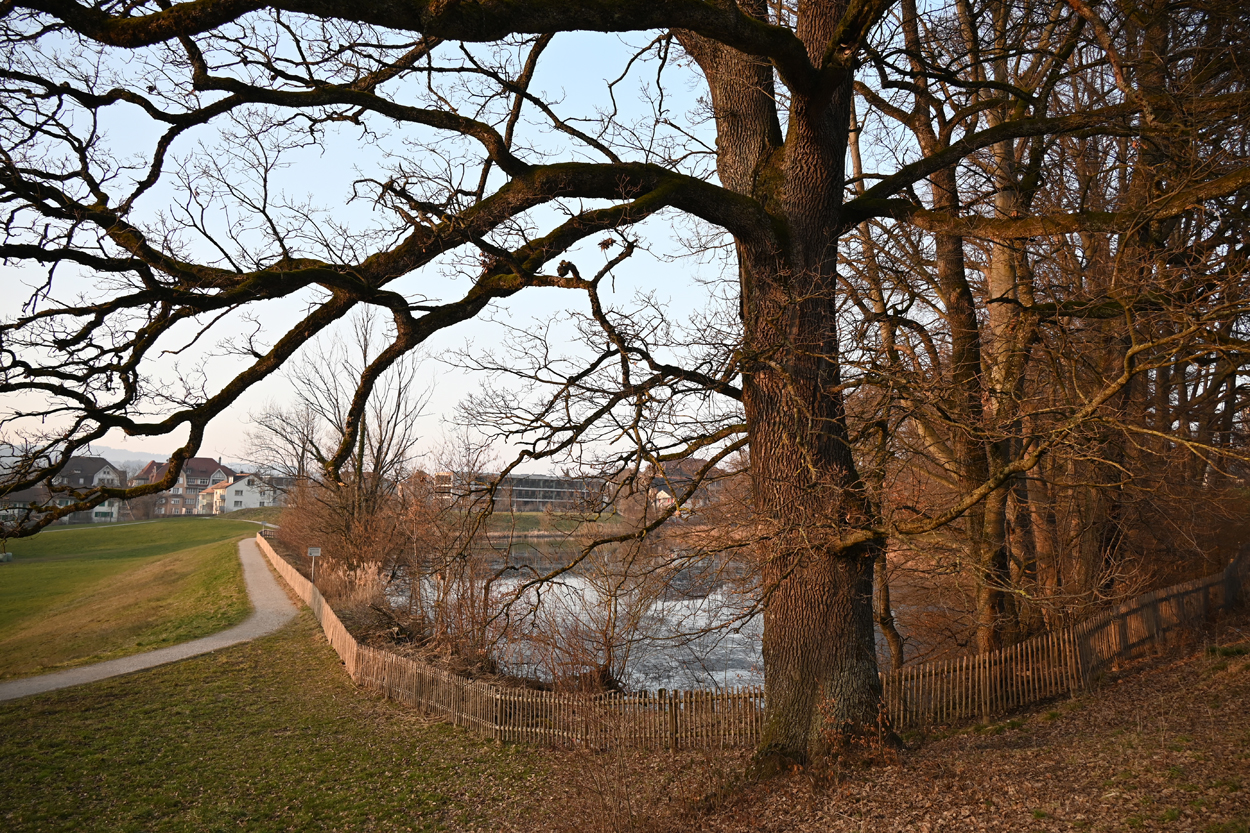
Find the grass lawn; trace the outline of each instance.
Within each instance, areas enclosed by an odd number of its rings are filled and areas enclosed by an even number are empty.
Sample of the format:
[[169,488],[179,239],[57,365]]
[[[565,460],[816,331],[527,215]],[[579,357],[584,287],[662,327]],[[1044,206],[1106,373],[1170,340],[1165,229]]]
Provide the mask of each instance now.
[[25,560],[63,557],[128,558],[164,555],[190,547],[255,534],[258,528],[256,524],[212,518],[189,517],[137,523],[83,525],[74,527],[51,527],[32,537],[7,541],[7,547],[18,563]]
[[231,511],[219,516],[223,520],[241,520],[262,521],[271,524],[279,524],[281,516],[285,508],[277,505]]
[[255,531],[255,524],[204,519],[174,519],[145,524],[46,531],[34,537],[8,542],[16,560],[0,566],[0,678],[11,678],[123,656],[208,635],[243,620],[249,610],[234,541]]
[[495,829],[486,821],[510,803],[542,759],[536,750],[477,741],[465,731],[437,723],[355,689],[309,613],[305,610],[291,625],[273,636],[179,663],[91,685],[0,704],[0,828],[11,831],[378,831]]

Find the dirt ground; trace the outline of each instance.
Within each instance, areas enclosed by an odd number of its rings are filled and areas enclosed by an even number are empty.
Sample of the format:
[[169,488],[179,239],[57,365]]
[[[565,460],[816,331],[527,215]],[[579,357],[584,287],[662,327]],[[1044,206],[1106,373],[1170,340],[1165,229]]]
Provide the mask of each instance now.
[[515,803],[516,816],[501,824],[516,830],[641,831],[874,831],[1115,831],[1151,830],[1247,833],[1250,829],[1250,615],[1240,615],[1166,655],[1122,670],[1098,690],[985,726],[959,728],[910,740],[909,748],[876,763],[840,762],[755,783],[743,776],[749,762],[745,753],[556,753],[551,773],[534,777],[533,792]]

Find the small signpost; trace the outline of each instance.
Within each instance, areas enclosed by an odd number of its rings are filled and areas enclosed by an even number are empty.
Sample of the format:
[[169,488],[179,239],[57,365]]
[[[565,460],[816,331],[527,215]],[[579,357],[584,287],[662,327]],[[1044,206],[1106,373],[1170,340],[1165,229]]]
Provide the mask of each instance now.
[[321,555],[321,547],[309,547],[307,552],[308,556],[312,561],[310,581],[315,585],[315,566],[316,562],[315,559]]

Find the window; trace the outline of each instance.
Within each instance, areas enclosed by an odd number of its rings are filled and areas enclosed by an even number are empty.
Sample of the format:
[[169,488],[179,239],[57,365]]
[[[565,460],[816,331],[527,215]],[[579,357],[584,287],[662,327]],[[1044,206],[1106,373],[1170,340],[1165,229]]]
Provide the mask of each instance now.
[[242,507],[243,503],[243,501],[234,501],[233,503],[234,507]]
[[181,499],[179,498],[171,498],[171,503],[176,505],[181,504]]
[[164,514],[164,508],[162,507],[158,507],[156,511],[157,514]]
[[243,490],[235,490],[234,493],[235,496],[242,496],[243,494]]
[[98,511],[94,513],[94,518],[111,518],[113,513],[106,511],[102,512]]

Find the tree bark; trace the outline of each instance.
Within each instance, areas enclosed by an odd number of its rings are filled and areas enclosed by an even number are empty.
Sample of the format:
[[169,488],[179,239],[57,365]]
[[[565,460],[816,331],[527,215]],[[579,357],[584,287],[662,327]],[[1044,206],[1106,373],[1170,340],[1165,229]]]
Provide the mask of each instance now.
[[[850,77],[831,91],[792,92],[787,135],[782,138],[769,65],[683,32],[680,43],[694,57],[708,80],[717,127],[718,173],[725,187],[755,197],[785,230],[785,251],[760,251],[739,240],[745,367],[742,399],[750,438],[753,497],[761,532],[760,554],[765,596],[764,647],[766,717],[760,760],[805,763],[823,752],[840,731],[861,734],[876,725],[880,696],[872,621],[874,543],[842,544],[846,532],[863,529],[874,517],[851,454],[840,382],[835,268],[851,95]],[[815,65],[820,65],[846,3],[801,2],[796,30]],[[767,17],[763,2],[742,5],[761,20]]]

